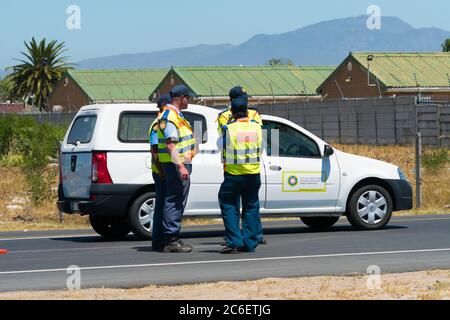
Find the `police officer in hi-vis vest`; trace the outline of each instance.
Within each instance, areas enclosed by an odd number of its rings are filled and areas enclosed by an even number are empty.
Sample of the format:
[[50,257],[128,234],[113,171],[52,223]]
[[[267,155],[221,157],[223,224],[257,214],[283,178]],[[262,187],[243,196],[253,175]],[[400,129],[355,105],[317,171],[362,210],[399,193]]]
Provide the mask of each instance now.
[[[230,90],[229,94],[230,100],[230,104],[234,99],[241,98],[246,99],[248,103],[248,98],[251,98],[242,86],[236,86]],[[219,132],[221,132],[221,129],[231,121],[233,120],[232,112],[229,107],[228,109],[220,113],[217,120],[218,124]],[[250,120],[259,123],[262,127],[263,123],[260,115],[257,110],[248,108],[248,116]]]
[[192,246],[185,244],[179,237],[182,219],[188,198],[190,186],[190,177],[192,170],[192,160],[196,152],[195,139],[190,123],[186,120],[181,111],[188,107],[189,100],[193,95],[187,87],[183,85],[177,85],[170,92],[171,100],[171,104],[168,104],[159,122],[158,141],[158,157],[164,171],[166,196],[164,205],[163,226],[163,232],[165,243],[164,247],[161,251],[168,252],[188,252],[192,251]]
[[171,101],[170,95],[163,95],[158,98],[157,105],[160,111],[155,120],[150,127],[149,134],[149,138],[151,147],[152,161],[152,174],[155,185],[155,203],[152,230],[152,250],[159,251],[164,248],[163,227],[163,213],[165,197],[165,189],[164,185],[165,177],[162,165],[159,161],[158,156],[158,145],[159,143],[158,138],[159,122],[164,111],[165,111],[166,107]]
[[[234,120],[230,107],[228,109],[220,113],[217,119],[218,125],[218,130],[220,135],[222,135],[222,131],[224,127],[229,123]],[[231,89],[229,93],[230,103],[236,99],[244,99],[248,104],[248,99],[251,98],[242,86],[236,86]],[[258,112],[254,109],[248,108],[248,117],[250,121],[255,122],[263,126],[262,118]],[[258,237],[259,244],[267,244],[267,242],[264,238],[263,229],[262,223],[259,228]],[[224,241],[221,245],[225,246],[227,241]]]
[[[261,186],[260,169],[260,160],[262,149],[262,128],[260,124],[250,120],[248,116],[247,99],[241,97],[232,100],[231,109],[233,120],[223,127],[223,143],[224,179],[219,192],[219,201],[225,228],[225,236],[226,246],[219,252],[223,254],[246,252],[254,252],[259,243],[258,235],[260,231],[261,221],[260,217],[259,190]],[[242,199],[242,231],[240,227],[240,203]]]

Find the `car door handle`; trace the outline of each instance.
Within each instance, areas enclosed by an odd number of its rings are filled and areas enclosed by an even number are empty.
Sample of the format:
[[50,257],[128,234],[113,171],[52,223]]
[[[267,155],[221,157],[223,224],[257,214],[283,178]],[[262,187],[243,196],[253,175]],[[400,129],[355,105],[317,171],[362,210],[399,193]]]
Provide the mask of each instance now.
[[282,171],[282,167],[281,166],[277,166],[273,165],[275,166],[271,166],[268,168],[272,171]]

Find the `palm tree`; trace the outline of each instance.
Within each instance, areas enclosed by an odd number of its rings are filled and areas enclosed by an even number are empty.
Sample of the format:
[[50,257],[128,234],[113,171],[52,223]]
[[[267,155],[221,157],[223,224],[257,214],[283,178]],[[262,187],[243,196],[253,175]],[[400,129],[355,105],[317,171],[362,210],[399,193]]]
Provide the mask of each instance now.
[[450,39],[448,39],[442,44],[443,52],[450,52]]
[[47,99],[50,94],[65,72],[73,67],[67,62],[67,58],[62,54],[66,52],[65,43],[58,43],[54,40],[47,44],[45,38],[38,43],[33,37],[30,43],[24,43],[28,52],[21,52],[22,55],[26,57],[26,60],[15,59],[22,63],[9,68],[11,72],[7,77],[12,86],[11,91],[12,98],[19,99],[23,99],[32,98],[34,105],[42,111],[47,109]]

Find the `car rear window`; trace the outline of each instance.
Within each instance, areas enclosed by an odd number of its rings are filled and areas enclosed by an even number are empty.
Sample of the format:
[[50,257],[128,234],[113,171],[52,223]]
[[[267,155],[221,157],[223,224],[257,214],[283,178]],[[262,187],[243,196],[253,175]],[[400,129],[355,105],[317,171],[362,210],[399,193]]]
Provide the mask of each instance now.
[[74,144],[77,142],[84,144],[88,143],[91,141],[94,131],[97,119],[97,116],[93,115],[86,116],[80,116],[76,118],[74,122],[68,137],[67,144]]
[[143,143],[148,142],[149,129],[151,125],[157,116],[156,112],[151,113],[146,112],[146,113],[123,113],[120,119],[119,130],[119,140],[123,142],[134,143]]
[[[137,113],[127,112],[122,114],[120,118],[118,139],[122,142],[127,143],[147,143],[149,140],[148,133],[149,135],[149,128],[157,116],[157,112],[141,112]],[[207,142],[207,126],[205,117],[200,115],[187,112],[183,113],[192,126],[197,141]]]

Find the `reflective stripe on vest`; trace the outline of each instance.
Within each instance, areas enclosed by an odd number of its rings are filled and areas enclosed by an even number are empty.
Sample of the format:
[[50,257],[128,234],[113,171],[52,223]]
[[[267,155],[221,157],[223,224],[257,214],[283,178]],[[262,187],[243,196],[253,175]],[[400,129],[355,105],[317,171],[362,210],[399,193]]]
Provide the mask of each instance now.
[[225,167],[225,172],[233,175],[260,174],[260,168],[262,141],[262,129],[260,125],[247,119],[244,121],[240,120],[232,123],[224,127],[225,134],[223,136],[223,159]]
[[189,122],[176,111],[172,109],[168,108],[163,114],[159,122],[160,123],[158,133],[158,158],[161,163],[170,163],[172,160],[167,148],[166,140],[164,134],[164,130],[169,122],[170,123],[174,124],[177,129],[178,135],[178,142],[176,145],[179,155],[179,161],[184,162],[191,159],[195,156],[195,138]]

